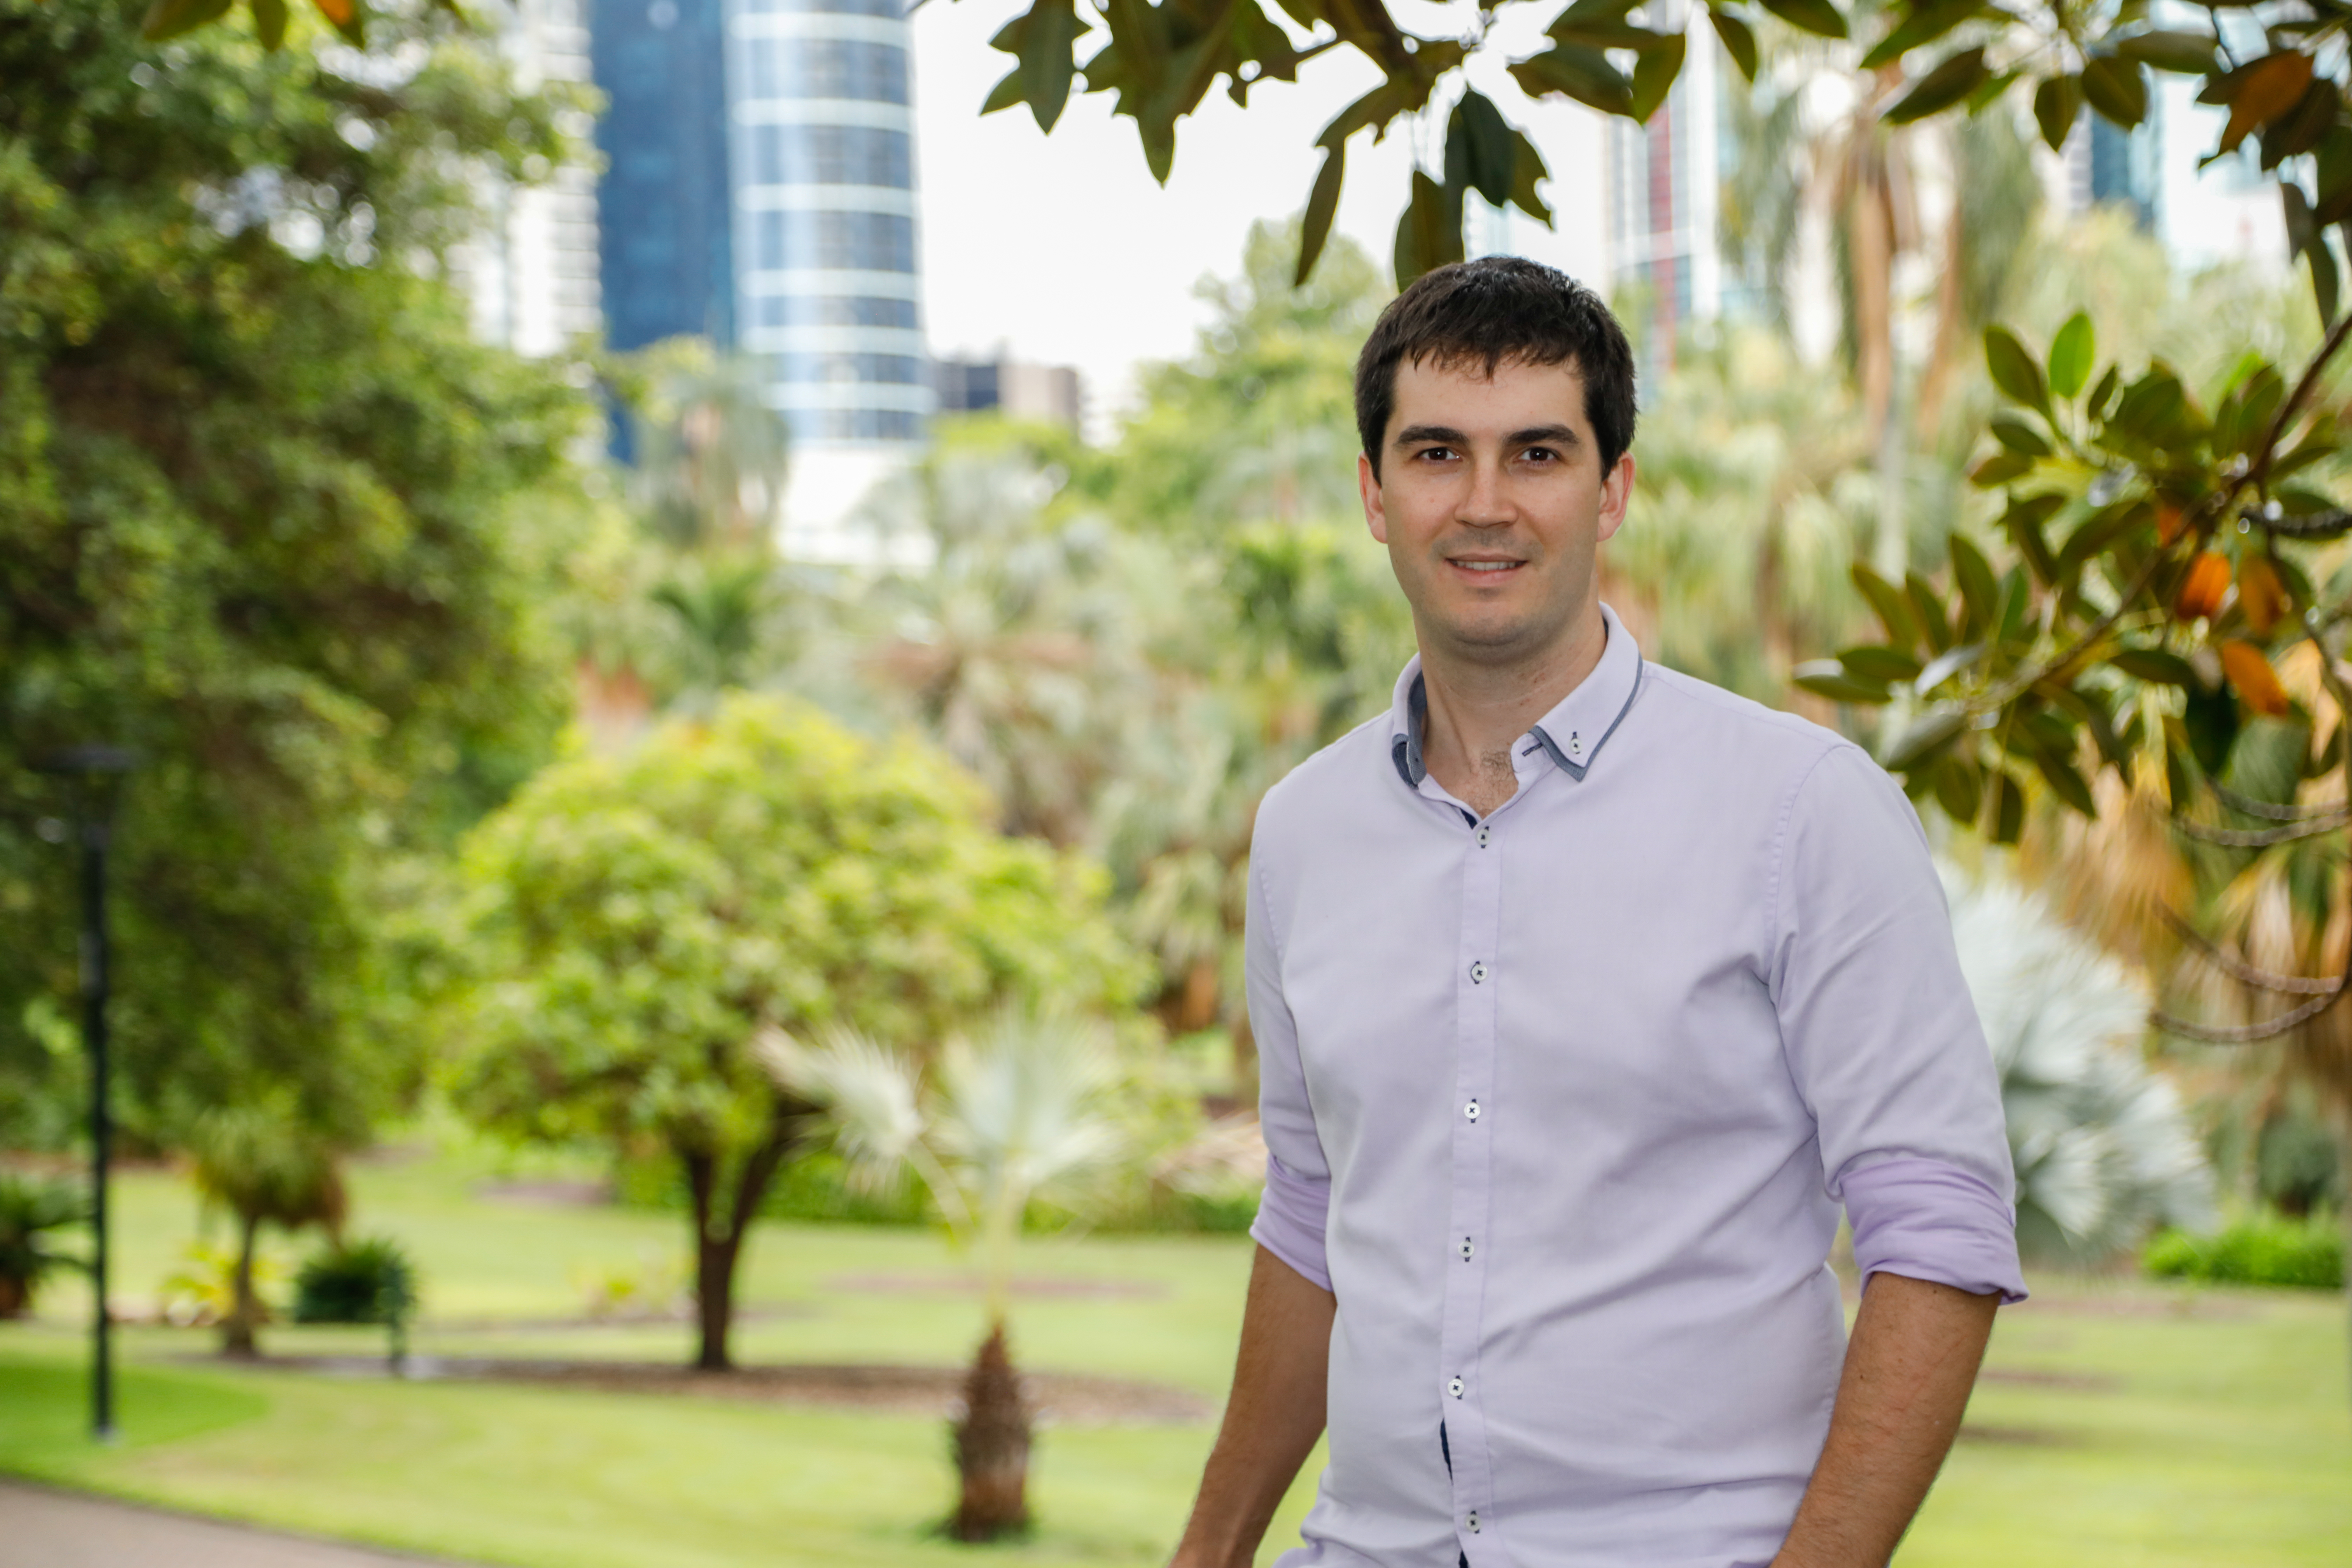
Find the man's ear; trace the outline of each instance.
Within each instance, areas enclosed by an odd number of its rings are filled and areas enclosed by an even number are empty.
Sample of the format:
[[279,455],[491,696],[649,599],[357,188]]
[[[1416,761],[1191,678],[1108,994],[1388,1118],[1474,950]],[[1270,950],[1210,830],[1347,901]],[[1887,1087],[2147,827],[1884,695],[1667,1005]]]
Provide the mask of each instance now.
[[1599,508],[1597,538],[1603,542],[1612,538],[1625,520],[1635,473],[1635,461],[1632,453],[1622,453],[1602,483]]
[[1359,454],[1360,489],[1369,530],[1373,540],[1385,545],[1388,542],[1384,501],[1370,457]]

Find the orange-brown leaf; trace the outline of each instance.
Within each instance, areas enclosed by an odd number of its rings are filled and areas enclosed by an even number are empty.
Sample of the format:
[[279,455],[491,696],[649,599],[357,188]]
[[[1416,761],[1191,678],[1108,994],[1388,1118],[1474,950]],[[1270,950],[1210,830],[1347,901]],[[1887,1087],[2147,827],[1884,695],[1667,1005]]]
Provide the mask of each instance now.
[[2240,83],[2231,103],[2231,115],[2220,147],[2222,152],[2233,152],[2249,133],[2291,111],[2303,98],[2315,74],[2311,58],[2297,50],[2290,49],[2273,54],[2252,67]]
[[356,16],[356,0],[314,0],[315,8],[331,23],[339,28],[350,26]]
[[2185,520],[2185,514],[2180,507],[2168,500],[2159,500],[2157,514],[2158,537],[2160,545],[2168,546],[2180,535]]
[[2247,706],[2261,713],[2273,716],[2282,715],[2290,710],[2291,700],[2263,650],[2248,642],[2234,640],[2223,642],[2219,652],[2227,679]]
[[2194,560],[2184,578],[2175,603],[2176,618],[2187,622],[2218,615],[2231,581],[2231,571],[2227,558],[2218,552],[2207,552]]
[[2291,599],[2269,557],[2251,550],[2242,557],[2238,571],[2239,603],[2250,628],[2258,636],[2265,637],[2291,608]]

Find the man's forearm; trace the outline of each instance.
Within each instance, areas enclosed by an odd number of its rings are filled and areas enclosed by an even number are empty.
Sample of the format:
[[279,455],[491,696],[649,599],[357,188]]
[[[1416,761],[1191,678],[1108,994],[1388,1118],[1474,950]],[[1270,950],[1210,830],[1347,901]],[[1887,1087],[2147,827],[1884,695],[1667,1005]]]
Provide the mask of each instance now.
[[1324,1428],[1330,1336],[1335,1311],[1335,1299],[1261,1247],[1255,1253],[1232,1393],[1173,1568],[1247,1568],[1276,1510]]
[[1851,1341],[1825,1447],[1774,1568],[1883,1568],[1926,1496],[1958,1430],[1988,1340],[1999,1299],[1893,1274],[1877,1273],[1868,1280]]

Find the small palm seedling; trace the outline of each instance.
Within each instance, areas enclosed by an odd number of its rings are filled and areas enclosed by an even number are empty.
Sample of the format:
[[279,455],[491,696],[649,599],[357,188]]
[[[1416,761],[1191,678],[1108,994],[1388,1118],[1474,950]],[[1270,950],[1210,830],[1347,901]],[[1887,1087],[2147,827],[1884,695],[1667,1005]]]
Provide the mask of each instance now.
[[1020,1532],[1031,1523],[1024,1494],[1033,1419],[1011,1356],[1007,1328],[1013,1258],[1027,1205],[1042,1190],[1109,1163],[1121,1143],[1104,1105],[1118,1075],[1107,1029],[1099,1022],[1064,1012],[1005,1008],[972,1037],[948,1042],[928,1083],[915,1061],[851,1028],[828,1027],[810,1049],[772,1030],[759,1042],[762,1058],[785,1086],[822,1107],[855,1179],[870,1185],[888,1183],[910,1168],[929,1191],[951,1233],[979,1255],[988,1327],[967,1379],[963,1409],[951,1432],[961,1486],[958,1504],[945,1529],[957,1541],[984,1542]]

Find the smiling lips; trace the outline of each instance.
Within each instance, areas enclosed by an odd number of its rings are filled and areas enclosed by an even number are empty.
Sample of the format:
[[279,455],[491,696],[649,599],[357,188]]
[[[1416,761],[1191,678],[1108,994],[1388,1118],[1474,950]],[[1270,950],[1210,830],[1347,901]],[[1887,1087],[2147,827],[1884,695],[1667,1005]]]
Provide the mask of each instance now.
[[1486,574],[1497,574],[1515,570],[1525,563],[1517,560],[1496,560],[1454,558],[1448,563],[1453,566],[1472,572]]

